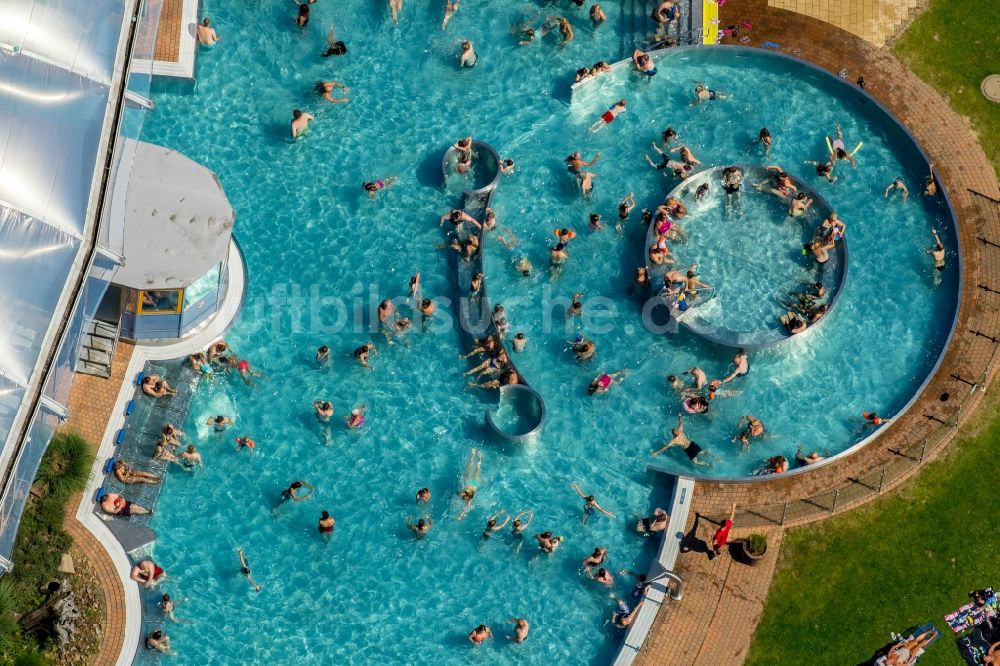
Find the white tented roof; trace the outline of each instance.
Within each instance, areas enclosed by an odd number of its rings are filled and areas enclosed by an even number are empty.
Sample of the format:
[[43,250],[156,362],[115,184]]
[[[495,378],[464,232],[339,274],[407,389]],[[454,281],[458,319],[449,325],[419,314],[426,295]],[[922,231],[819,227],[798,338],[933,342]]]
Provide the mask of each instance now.
[[10,455],[12,428],[24,419],[44,369],[45,357],[57,342],[62,321],[72,304],[69,292],[86,268],[85,235],[93,236],[96,198],[109,137],[113,135],[112,83],[117,63],[121,67],[125,28],[130,24],[133,2],[124,0],[0,0],[0,445],[0,469],[5,467]]

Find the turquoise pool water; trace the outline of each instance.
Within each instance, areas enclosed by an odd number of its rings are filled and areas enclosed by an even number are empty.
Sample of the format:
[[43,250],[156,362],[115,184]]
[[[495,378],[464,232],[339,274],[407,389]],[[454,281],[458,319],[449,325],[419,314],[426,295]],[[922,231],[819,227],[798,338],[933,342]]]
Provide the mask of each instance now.
[[[567,91],[576,67],[619,57],[618,8],[608,2],[609,21],[595,35],[575,13],[576,40],[564,49],[550,39],[519,49],[508,32],[522,11],[464,4],[443,34],[438,7],[407,3],[398,29],[382,3],[318,2],[304,32],[293,27],[293,6],[210,2],[204,5],[223,39],[200,56],[197,85],[159,84],[144,139],[180,150],[216,171],[237,212],[236,232],[246,254],[251,281],[241,319],[226,337],[266,376],[249,388],[236,378],[202,385],[186,428],[208,463],[203,472],[170,474],[152,524],[159,535],[154,557],[171,575],[165,589],[181,599],[176,615],[191,622],[167,626],[182,663],[554,663],[607,663],[621,639],[608,625],[613,592],[588,581],[578,565],[595,546],[609,547],[611,569],[646,570],[657,543],[634,535],[635,517],[667,502],[662,481],[644,473],[650,450],[662,444],[680,403],[663,378],[697,364],[714,377],[726,372],[731,353],[685,334],[667,338],[645,332],[629,284],[644,251],[639,209],[656,205],[673,184],[646,165],[641,155],[665,127],[673,125],[705,164],[760,160],[750,143],[763,124],[777,137],[770,158],[813,184],[848,222],[853,274],[833,316],[807,343],[753,355],[751,376],[733,384],[736,395],[714,403],[710,415],[688,418],[687,433],[723,459],[712,470],[694,469],[676,449],[655,460],[687,473],[745,475],[767,457],[803,446],[836,453],[858,439],[861,409],[892,413],[904,405],[932,367],[951,326],[957,285],[956,255],[936,286],[925,250],[935,225],[954,246],[945,209],[918,196],[925,166],[909,142],[853,94],[784,59],[719,50],[675,52],[648,85],[621,72],[595,81],[572,100]],[[520,241],[511,251],[489,240],[486,263],[491,298],[504,302],[512,327],[530,339],[516,363],[546,400],[549,421],[539,442],[524,448],[484,445],[483,410],[494,404],[489,393],[467,388],[458,332],[436,325],[391,346],[367,327],[381,298],[406,296],[409,276],[420,271],[425,295],[438,299],[444,319],[456,291],[437,218],[458,203],[458,187],[441,188],[441,156],[449,143],[471,133],[517,161],[516,173],[503,178],[493,204],[499,219]],[[568,538],[554,556],[539,555],[530,543],[517,553],[507,533],[484,544],[479,537],[487,517],[498,510],[535,509],[531,533],[549,529]],[[801,161],[823,156],[826,133],[839,121],[851,145],[864,138],[857,171],[839,167],[837,184],[821,183]],[[474,509],[459,523],[454,495],[470,448],[484,446],[482,481]],[[582,201],[561,160],[575,149],[602,153],[593,200]],[[545,269],[553,227],[575,227],[567,269],[553,282]],[[771,434],[742,455],[730,441],[741,414],[760,416]],[[280,491],[296,478],[317,486],[313,500],[270,511]],[[618,516],[582,524],[574,480]],[[597,360],[583,366],[572,361],[565,342],[581,329],[597,343]],[[320,77],[349,85],[351,103],[330,106],[311,91]],[[586,386],[599,371],[629,370],[624,382],[605,396],[587,397]],[[503,621],[516,615],[532,621],[533,636],[520,647],[505,641]],[[592,120],[623,95],[630,109],[602,133],[587,133]],[[294,143],[286,136],[293,107],[316,114],[309,136]],[[696,78],[733,97],[691,108],[689,91]],[[332,400],[337,413],[329,441],[310,410],[318,397]],[[586,313],[608,312],[601,320],[567,320],[562,307],[576,291],[583,292]],[[350,352],[369,338],[380,343],[374,372],[357,367]],[[614,230],[618,200],[632,190],[640,202],[622,234]],[[481,60],[473,70],[457,70],[457,41],[473,38]],[[899,173],[911,184],[911,201],[882,200],[881,189]],[[473,650],[464,635],[478,623],[490,623],[499,640]],[[243,547],[264,590],[254,594],[240,574],[235,553]],[[236,415],[236,427],[218,439],[202,423],[219,412]],[[436,521],[430,537],[414,542],[404,524],[427,513]],[[349,47],[344,57],[319,58],[330,25]],[[339,417],[363,402],[369,421],[362,431],[345,431]],[[319,541],[314,526],[324,508],[338,519],[332,542]],[[389,175],[400,180],[369,202],[360,183]],[[253,457],[234,450],[234,435],[249,434],[259,443]],[[334,350],[331,367],[316,367],[312,351],[323,343]],[[512,266],[523,253],[536,265],[532,278],[522,278]],[[589,212],[602,212],[610,228],[591,233],[585,224]],[[427,509],[414,506],[413,495],[426,485],[435,496]],[[621,576],[613,594],[627,596],[632,586]],[[754,220],[745,218],[742,229],[752,244]]]

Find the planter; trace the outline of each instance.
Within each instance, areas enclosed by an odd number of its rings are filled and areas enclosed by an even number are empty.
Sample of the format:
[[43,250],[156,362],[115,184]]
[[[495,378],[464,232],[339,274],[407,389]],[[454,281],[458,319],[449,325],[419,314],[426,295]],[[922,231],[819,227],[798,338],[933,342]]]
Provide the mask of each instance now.
[[743,561],[751,566],[757,566],[763,559],[767,552],[767,540],[765,535],[761,534],[751,534],[745,539],[739,542]]

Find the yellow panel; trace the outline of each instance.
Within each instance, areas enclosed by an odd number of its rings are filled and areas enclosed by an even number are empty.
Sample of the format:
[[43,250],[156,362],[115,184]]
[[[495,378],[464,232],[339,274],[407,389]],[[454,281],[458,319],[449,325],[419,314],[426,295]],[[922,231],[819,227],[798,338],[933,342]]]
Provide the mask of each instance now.
[[702,31],[704,44],[716,44],[718,37],[718,12],[719,8],[717,3],[707,0],[703,0],[703,29]]

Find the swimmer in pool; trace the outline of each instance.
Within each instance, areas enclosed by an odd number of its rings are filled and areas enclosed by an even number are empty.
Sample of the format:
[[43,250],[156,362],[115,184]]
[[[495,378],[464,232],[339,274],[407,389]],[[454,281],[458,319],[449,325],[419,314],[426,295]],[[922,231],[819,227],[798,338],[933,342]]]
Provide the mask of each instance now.
[[528,636],[530,628],[528,621],[522,618],[509,618],[506,623],[512,623],[515,625],[514,630],[514,636],[507,638],[519,644],[524,642]]
[[584,500],[584,504],[582,518],[583,523],[586,524],[590,516],[594,515],[595,511],[599,511],[606,516],[614,518],[615,514],[605,509],[598,503],[593,495],[586,495],[574,481],[571,485],[578,495]]
[[709,403],[707,399],[699,394],[695,396],[689,396],[682,401],[682,405],[685,411],[693,414],[704,413],[708,411]]
[[[374,342],[369,342],[354,350],[353,355],[359,362],[362,367],[369,369],[373,369],[373,367],[370,363],[370,357],[378,352],[377,351]],[[381,310],[380,312],[380,320],[381,318]]]
[[454,209],[441,216],[439,222],[439,226],[443,225],[445,221],[449,221],[453,226],[453,232],[458,233],[462,224],[468,223],[478,230],[482,229],[480,222],[463,210],[459,209]]
[[569,172],[575,175],[579,174],[582,167],[589,167],[594,165],[601,157],[601,152],[596,153],[593,159],[589,161],[584,161],[580,152],[581,151],[575,151],[565,159],[565,163]]
[[262,589],[261,586],[252,579],[251,570],[248,563],[242,548],[238,548],[238,555],[242,574],[247,580],[256,593]]
[[322,423],[328,423],[334,414],[333,404],[328,401],[320,400],[316,400],[313,404],[314,410],[318,420]]
[[646,53],[639,49],[635,49],[632,56],[632,60],[636,71],[646,76],[648,81],[657,74],[657,70],[650,56]]
[[446,0],[445,3],[443,19],[441,25],[441,30],[444,31],[454,14],[459,8],[459,0],[452,2]]
[[597,395],[607,393],[614,384],[619,383],[624,380],[625,371],[621,370],[613,373],[603,373],[597,376],[590,384],[587,391],[588,395]]
[[[336,81],[317,81],[315,88],[317,93],[321,95],[323,99],[331,103],[348,103],[350,100],[346,95],[349,91],[348,87],[341,83]],[[346,96],[339,98],[333,96],[333,89],[340,89]]]
[[130,572],[130,579],[139,583],[148,589],[153,588],[156,584],[160,583],[165,576],[163,569],[150,560],[146,558],[133,566]]
[[524,351],[528,342],[528,339],[523,332],[518,332],[511,341],[514,352],[519,353]]
[[[288,488],[281,492],[279,497],[278,506],[290,500],[297,502],[304,501],[310,499],[313,494],[315,489],[312,485],[304,481],[298,480],[291,483]],[[305,488],[306,492],[301,491]]]
[[758,137],[754,142],[754,144],[761,144],[764,148],[764,156],[767,157],[772,146],[773,140],[768,128],[764,127],[760,131]]
[[494,637],[493,636],[491,629],[486,626],[481,624],[470,632],[467,639],[474,645],[481,645],[486,639]]
[[167,396],[172,396],[177,394],[176,389],[172,388],[168,382],[158,375],[153,374],[145,376],[142,381],[142,389],[145,394],[157,398]]
[[307,26],[310,18],[310,9],[307,3],[296,0],[298,7],[298,13],[296,19],[296,24],[299,28],[303,28]]
[[683,163],[693,166],[702,164],[695,156],[693,152],[686,146],[682,145],[670,149],[670,152],[679,152],[679,154]]
[[740,429],[745,422],[747,424],[746,431],[749,437],[758,438],[764,436],[766,429],[762,421],[752,415],[743,415],[735,428]]
[[[498,512],[489,517],[486,525],[482,534],[482,539],[487,540],[494,534],[502,529],[510,521],[511,517],[510,515],[506,515],[506,510],[501,508]],[[503,520],[499,521],[500,516],[504,516]]]
[[820,455],[816,450],[807,455],[803,455],[801,445],[797,450],[795,456],[796,462],[804,466],[807,466],[816,463],[826,458],[822,455]]
[[804,192],[798,192],[795,196],[790,199],[788,211],[789,216],[794,218],[804,215],[812,204],[813,200],[807,196]]
[[418,490],[416,494],[415,499],[416,503],[421,504],[425,504],[430,501],[432,496],[429,488],[425,487]]
[[704,101],[728,99],[728,95],[709,89],[701,82],[697,82],[694,89],[695,101],[691,103],[692,106],[697,105]]
[[465,40],[461,42],[461,50],[459,64],[461,68],[470,68],[475,66],[478,61],[478,55],[475,50],[471,41]]
[[293,118],[290,125],[291,129],[291,137],[296,140],[299,136],[303,136],[307,133],[310,122],[316,118],[308,112],[303,112],[298,109],[294,109],[292,113]]
[[522,256],[515,262],[515,270],[524,277],[530,277],[533,269],[533,263],[526,257]]
[[584,569],[589,569],[595,566],[599,566],[603,564],[607,557],[607,548],[596,547],[591,555],[590,555],[583,559],[582,565]]
[[[712,461],[705,458],[714,458],[718,460],[718,457],[705,450],[696,443],[688,438],[684,432],[683,425],[683,414],[679,412],[677,426],[671,430],[672,438],[659,449],[651,453],[656,456],[675,446],[680,447],[688,457],[692,464],[709,467],[712,465]],[[647,527],[644,531],[655,531]]]
[[749,372],[749,368],[748,355],[744,349],[740,349],[734,357],[733,362],[734,371],[720,382],[723,384],[727,383],[738,377],[747,375]]
[[722,185],[727,197],[727,213],[732,209],[734,202],[739,210],[742,211],[742,202],[741,198],[743,171],[736,166],[727,166],[723,172]]
[[599,568],[596,573],[592,573],[592,570],[587,570],[588,574],[590,574],[592,579],[597,582],[610,587],[614,585],[614,576],[604,568]]
[[638,613],[644,602],[643,598],[633,609],[629,609],[628,605],[622,600],[617,600],[617,607],[611,618],[612,623],[616,628],[624,629],[631,625]]
[[837,177],[832,175],[834,164],[833,160],[829,160],[825,162],[821,162],[808,160],[803,163],[815,166],[816,174],[825,178],[828,182],[832,183],[836,181]]
[[581,196],[585,199],[589,199],[593,191],[593,180],[597,174],[590,172],[582,172],[577,175]]
[[412,523],[412,516],[407,516],[407,528],[413,532],[416,538],[421,538],[427,534],[433,525],[432,519],[428,516],[418,519],[416,523]]
[[389,188],[397,181],[397,177],[391,176],[384,179],[377,179],[373,181],[367,181],[363,183],[362,187],[370,199],[374,200],[376,197],[379,191]]
[[393,22],[398,25],[398,16],[403,7],[403,0],[388,0],[388,2]]
[[622,224],[627,219],[636,205],[634,192],[629,192],[620,203],[618,209],[618,215],[620,222],[616,228],[620,233]]
[[362,405],[353,409],[350,414],[344,417],[345,424],[348,429],[356,429],[360,428],[364,425],[366,420],[365,414],[366,406]]
[[897,177],[884,189],[884,198],[888,198],[889,194],[894,190],[902,190],[902,197],[905,202],[908,199],[909,193],[908,189],[901,177]]
[[329,513],[329,512],[325,510],[321,512],[321,516],[318,522],[317,527],[320,537],[323,541],[328,543],[332,537],[335,526],[335,520]]
[[[784,314],[779,316],[779,321],[785,328],[790,335],[800,334],[806,330],[809,325],[803,320],[793,311],[788,311]],[[748,443],[745,447],[748,448]]]
[[593,133],[602,129],[614,121],[620,115],[626,111],[626,99],[620,99],[601,115],[590,127],[589,131]]
[[638,520],[635,527],[636,531],[642,534],[648,534],[663,531],[668,526],[670,517],[664,509],[656,507],[650,517],[643,517]]
[[933,260],[935,271],[935,275],[936,279],[940,280],[940,274],[944,271],[945,267],[946,250],[936,230],[932,228],[932,232],[935,242],[933,246],[927,249],[927,254],[931,256]]
[[197,35],[198,41],[201,45],[210,47],[215,45],[219,40],[220,38],[215,29],[211,26],[209,17],[204,17],[202,21],[197,28]]
[[594,357],[596,346],[594,342],[579,335],[576,340],[570,342],[571,348],[575,355],[577,361],[586,361]]
[[593,29],[595,30],[608,19],[600,4],[595,3],[589,10],[589,16],[591,20]]
[[316,349],[315,360],[318,365],[324,365],[329,363],[330,359],[330,349],[327,345],[323,345]]
[[924,186],[923,196],[936,196],[938,189],[934,174],[934,164],[929,164],[929,174],[925,177]]
[[457,493],[465,505],[455,520],[462,520],[471,507],[477,491],[480,480],[482,461],[482,453],[478,448],[471,449],[470,456],[463,473],[462,489]]
[[[857,164],[853,154],[846,151],[843,135],[841,127],[838,122],[835,127],[836,131],[836,138],[832,140],[830,136],[826,136],[830,153],[830,161],[834,163],[839,160],[845,160],[850,162],[855,169]],[[859,149],[861,144],[854,151],[855,153]]]
[[581,316],[583,313],[583,305],[580,299],[585,295],[581,292],[575,292],[573,295],[571,304],[566,313],[567,317]]
[[698,367],[693,367],[685,371],[681,374],[689,375],[694,379],[695,385],[695,389],[699,391],[708,383],[708,379],[706,373]]
[[571,24],[565,17],[559,16],[547,16],[545,26],[543,26],[543,35],[557,26],[561,36],[561,45],[564,46],[574,39],[574,32]]
[[534,535],[534,539],[538,541],[540,550],[548,554],[552,554],[561,544],[564,540],[564,536],[553,536],[549,530],[542,533]]

